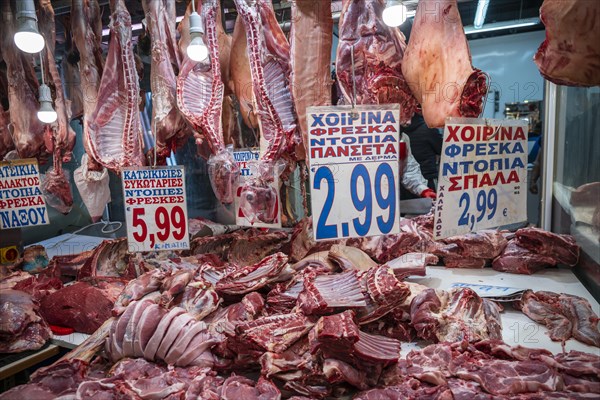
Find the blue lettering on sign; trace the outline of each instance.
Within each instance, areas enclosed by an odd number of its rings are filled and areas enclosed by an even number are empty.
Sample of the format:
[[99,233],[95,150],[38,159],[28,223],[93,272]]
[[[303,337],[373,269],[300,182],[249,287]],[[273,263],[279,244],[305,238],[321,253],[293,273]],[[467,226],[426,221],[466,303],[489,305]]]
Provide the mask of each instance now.
[[45,207],[36,207],[34,208],[13,210],[1,211],[0,214],[3,228],[14,228],[46,224],[47,222],[45,216]]
[[322,166],[318,169],[314,178],[314,189],[319,190],[321,189],[321,181],[326,180],[328,187],[327,196],[317,223],[316,232],[316,239],[329,239],[337,237],[337,229],[336,225],[327,225],[326,222],[332,207],[335,194],[335,184],[334,177],[331,170],[327,167]]

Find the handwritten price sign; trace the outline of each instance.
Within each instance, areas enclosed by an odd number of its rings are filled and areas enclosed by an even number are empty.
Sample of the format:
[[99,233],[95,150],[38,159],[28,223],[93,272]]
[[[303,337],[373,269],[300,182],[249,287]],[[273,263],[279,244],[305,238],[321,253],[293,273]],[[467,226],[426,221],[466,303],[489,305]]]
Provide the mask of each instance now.
[[436,204],[434,230],[434,238],[439,239],[483,229],[521,222],[527,219],[526,211],[527,155],[527,121],[450,118],[445,126],[444,141],[440,166],[438,197]]
[[353,109],[349,106],[327,107],[312,107],[308,109],[310,177],[315,240],[324,240],[398,233],[399,229],[398,171],[399,163],[399,105],[385,105],[383,106],[360,106]]
[[129,252],[189,249],[189,242],[184,169],[180,166],[174,167],[142,168],[129,168],[124,170],[122,176]]

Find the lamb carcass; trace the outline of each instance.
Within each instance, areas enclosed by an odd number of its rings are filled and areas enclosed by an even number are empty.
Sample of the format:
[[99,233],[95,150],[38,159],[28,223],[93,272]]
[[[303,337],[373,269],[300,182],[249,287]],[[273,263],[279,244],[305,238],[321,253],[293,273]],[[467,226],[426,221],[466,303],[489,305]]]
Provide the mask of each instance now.
[[60,74],[56,65],[54,53],[56,38],[54,12],[50,0],[40,0],[39,15],[39,28],[45,38],[46,46],[43,52],[43,57],[45,80],[50,88],[54,95],[54,107],[57,114],[57,121],[46,126],[44,138],[47,150],[53,154],[53,167],[46,172],[42,185],[42,190],[48,204],[64,214],[70,213],[73,203],[73,197],[68,178],[62,168],[62,163],[70,161],[75,143],[75,133],[70,126],[70,102],[66,101]]
[[37,117],[35,110],[39,109],[38,95],[39,85],[33,66],[32,56],[19,50],[14,43],[15,21],[9,0],[3,3],[3,25],[2,29],[3,37],[2,54],[7,67],[8,94],[10,117],[11,133],[19,158],[27,158],[43,156],[45,154],[44,137],[45,125]]
[[[339,23],[340,39],[337,52],[336,72],[341,90],[348,105],[352,102],[354,81],[356,88],[356,104],[381,104],[400,103],[400,123],[409,123],[414,113],[418,108],[417,100],[413,96],[405,78],[403,66],[406,46],[404,37],[398,28],[392,28],[385,25],[382,19],[382,13],[385,6],[385,0],[344,0]],[[353,77],[352,70],[352,51],[354,55],[354,62],[355,72]]]
[[290,46],[277,21],[270,3],[266,0],[251,1],[243,0],[236,0],[235,4],[246,31],[248,56],[250,63],[252,79],[252,87],[260,122],[262,140],[268,144],[259,164],[259,170],[256,178],[248,180],[241,190],[240,206],[246,216],[252,221],[273,222],[276,217],[277,190],[270,185],[274,179],[276,164],[286,147],[294,144],[296,130],[296,116],[289,87],[290,65]]
[[258,117],[255,106],[254,95],[252,88],[252,78],[248,56],[246,31],[243,22],[241,18],[237,18],[235,24],[232,37],[230,64],[230,74],[236,97],[239,103],[239,109],[245,125],[252,129],[258,129]]
[[89,142],[89,148],[94,159],[107,168],[119,172],[123,167],[136,166],[141,166],[145,164],[139,111],[138,107],[139,99],[139,90],[138,75],[132,45],[132,37],[131,18],[123,0],[110,0],[110,7],[112,12],[110,25],[111,37],[105,66],[98,90],[97,102],[94,110],[90,116],[88,128]]
[[402,66],[402,70],[413,93],[421,105],[425,121],[429,127],[444,127],[446,117],[478,117],[482,111],[484,98],[487,92],[486,74],[472,66],[470,52],[459,13],[456,0],[421,0],[418,5],[412,30]]
[[[209,51],[209,60],[197,62],[185,56],[180,73],[177,79],[177,103],[181,112],[197,132],[202,132],[211,150],[212,155],[209,159],[209,174],[214,192],[218,199],[223,203],[228,204],[233,202],[239,176],[239,169],[231,154],[225,149],[222,126],[222,110],[224,85],[221,79],[221,71],[216,26],[217,4],[216,0],[209,0],[202,5],[202,17],[205,29],[204,37]],[[196,133],[197,141],[203,139]]]
[[600,85],[600,25],[600,1],[574,0],[570,1],[558,0],[545,0],[540,9],[540,17],[546,28],[546,39],[540,46],[534,58],[541,74],[547,79],[559,85],[580,86],[595,86]]
[[294,102],[298,118],[298,123],[302,136],[305,149],[308,149],[308,131],[306,115],[307,106],[324,106],[331,105],[331,87],[332,83],[330,66],[333,32],[333,23],[331,11],[331,0],[325,0],[315,2],[311,0],[296,0],[292,5],[291,59],[293,68],[291,77]]
[[151,64],[152,120],[152,131],[156,139],[157,153],[158,159],[162,161],[169,156],[171,151],[186,141],[189,132],[186,122],[177,109],[176,74],[181,64],[180,57],[175,41],[176,37],[175,22],[176,17],[175,2],[167,0],[144,0],[142,4],[144,9],[147,28],[150,33],[152,58]]

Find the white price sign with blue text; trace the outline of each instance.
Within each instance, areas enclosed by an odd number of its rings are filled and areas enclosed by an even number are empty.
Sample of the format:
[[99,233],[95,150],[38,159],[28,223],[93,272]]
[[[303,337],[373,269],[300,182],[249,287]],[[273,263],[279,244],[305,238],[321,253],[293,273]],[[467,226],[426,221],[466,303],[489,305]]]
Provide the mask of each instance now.
[[450,118],[446,121],[438,184],[438,198],[436,202],[434,229],[434,239],[439,239],[479,230],[517,223],[527,220],[526,205],[527,175],[527,143],[528,121],[517,120]]
[[312,214],[315,240],[328,240],[341,238],[360,237],[398,233],[400,216],[398,187],[399,177],[399,104],[363,106],[309,107],[307,113],[309,132],[309,152]]
[[146,167],[124,168],[122,174],[125,214],[129,252],[134,252],[189,249],[189,240],[184,168],[180,166],[171,166],[169,167]]

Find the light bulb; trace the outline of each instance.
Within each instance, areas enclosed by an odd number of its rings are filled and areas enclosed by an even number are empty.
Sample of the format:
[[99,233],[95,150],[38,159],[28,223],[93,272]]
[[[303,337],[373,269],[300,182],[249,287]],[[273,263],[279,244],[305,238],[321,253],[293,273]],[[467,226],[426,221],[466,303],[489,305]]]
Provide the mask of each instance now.
[[40,108],[37,114],[38,118],[41,122],[48,123],[54,123],[57,119],[57,114],[53,107],[51,93],[50,88],[46,84],[42,84],[39,88],[39,96]]
[[204,43],[201,36],[197,36],[189,44],[187,49],[187,53],[188,57],[194,61],[199,62],[206,60],[208,56],[209,52],[207,47]]
[[387,5],[383,12],[382,17],[383,20],[386,25],[392,27],[397,27],[406,21],[407,17],[407,8],[400,2],[396,0],[388,0]]
[[41,109],[37,112],[37,116],[40,121],[47,124],[54,123],[57,119],[57,112],[52,109],[48,111],[42,111]]
[[39,32],[37,24],[37,18],[34,4],[32,0],[22,0],[17,2],[17,7],[16,18],[18,23],[18,27],[17,31],[14,35],[14,41],[17,47],[24,52],[29,53],[38,53],[44,48],[45,44],[44,38]]
[[37,53],[43,50],[45,43],[42,35],[36,32],[26,31],[19,31],[14,34],[14,40],[17,47],[22,51],[28,53]]

